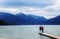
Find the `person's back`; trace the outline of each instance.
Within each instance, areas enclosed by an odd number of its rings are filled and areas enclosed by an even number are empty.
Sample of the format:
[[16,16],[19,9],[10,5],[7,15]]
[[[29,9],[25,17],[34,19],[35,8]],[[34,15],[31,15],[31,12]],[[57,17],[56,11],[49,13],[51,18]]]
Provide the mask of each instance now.
[[41,29],[42,27],[42,34],[44,31],[44,27],[42,25]]
[[41,25],[39,29],[42,30]]

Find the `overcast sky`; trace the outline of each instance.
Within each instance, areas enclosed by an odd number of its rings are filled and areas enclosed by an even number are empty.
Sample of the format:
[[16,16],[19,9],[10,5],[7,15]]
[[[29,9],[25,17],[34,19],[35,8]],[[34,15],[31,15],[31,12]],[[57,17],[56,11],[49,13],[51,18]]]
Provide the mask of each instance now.
[[60,15],[60,0],[0,0],[0,11],[3,12],[8,12],[12,14],[16,14],[21,12],[27,14],[31,14],[39,16],[43,16],[49,19],[57,16]]

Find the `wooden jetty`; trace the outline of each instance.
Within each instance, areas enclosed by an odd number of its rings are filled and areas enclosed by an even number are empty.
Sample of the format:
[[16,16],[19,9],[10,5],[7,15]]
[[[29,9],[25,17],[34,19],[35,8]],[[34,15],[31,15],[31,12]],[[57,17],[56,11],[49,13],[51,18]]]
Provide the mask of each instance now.
[[44,33],[39,33],[40,35],[48,37],[54,39],[60,39],[60,37],[55,36],[50,34]]

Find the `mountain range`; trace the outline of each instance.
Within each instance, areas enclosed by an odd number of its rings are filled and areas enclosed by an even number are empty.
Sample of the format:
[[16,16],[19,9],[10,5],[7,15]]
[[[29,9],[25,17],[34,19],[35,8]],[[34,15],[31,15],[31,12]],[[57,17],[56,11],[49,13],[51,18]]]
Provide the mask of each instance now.
[[0,12],[0,25],[60,25],[60,15],[54,18],[50,19],[46,19],[45,17],[41,16],[37,16],[29,14],[25,14],[21,13],[15,15],[4,12]]

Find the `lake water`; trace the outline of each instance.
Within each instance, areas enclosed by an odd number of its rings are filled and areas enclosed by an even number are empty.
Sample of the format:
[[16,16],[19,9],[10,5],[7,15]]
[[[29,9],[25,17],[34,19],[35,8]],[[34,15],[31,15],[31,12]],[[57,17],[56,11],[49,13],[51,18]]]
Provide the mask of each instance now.
[[[41,36],[37,33],[41,32],[39,31],[39,27],[40,25],[17,25],[15,26],[0,26],[0,39],[52,39],[50,38]],[[41,25],[44,26],[44,29],[45,33],[48,33],[53,35],[60,36],[60,25]]]

